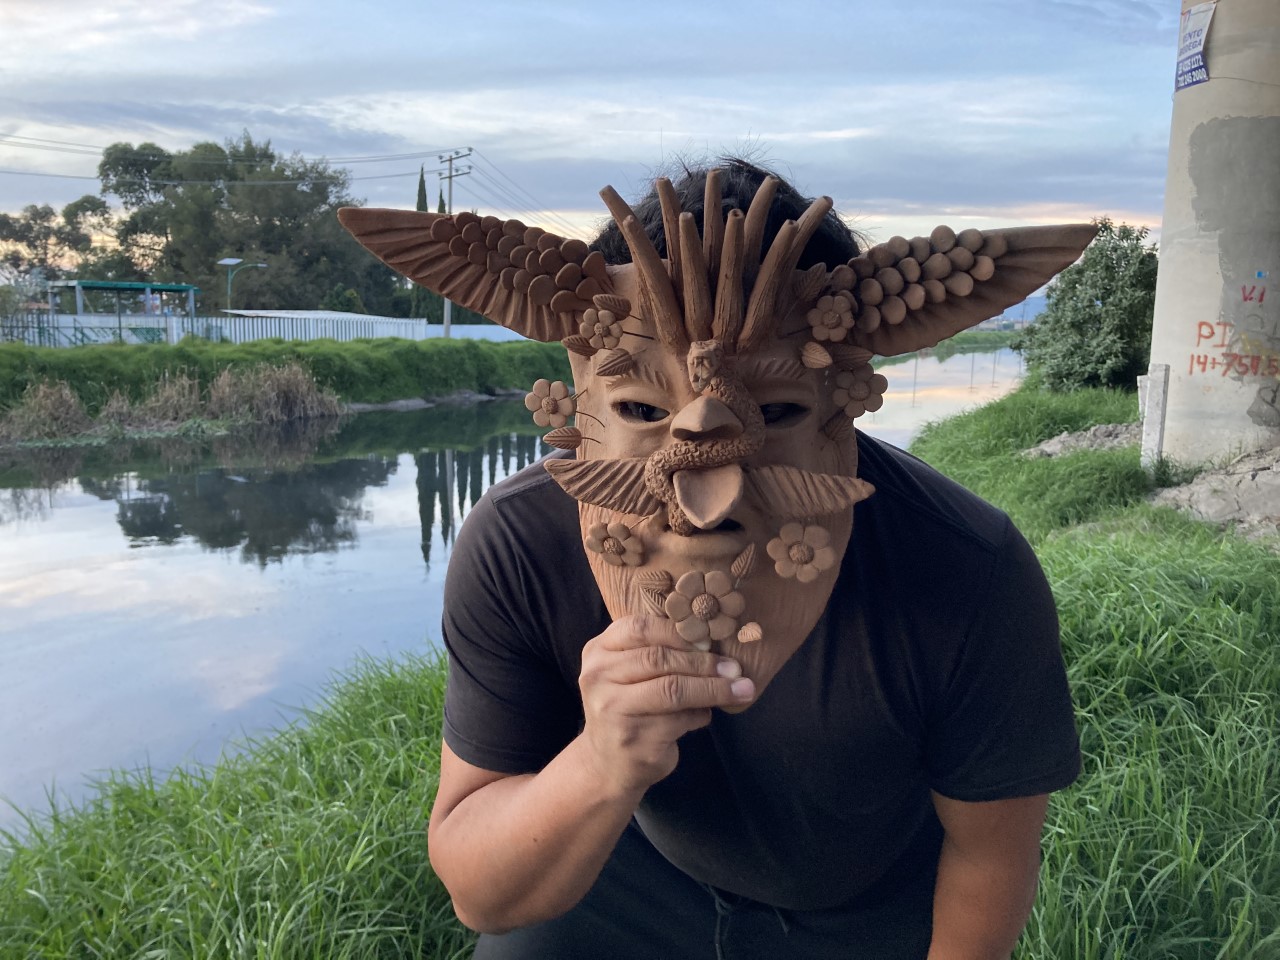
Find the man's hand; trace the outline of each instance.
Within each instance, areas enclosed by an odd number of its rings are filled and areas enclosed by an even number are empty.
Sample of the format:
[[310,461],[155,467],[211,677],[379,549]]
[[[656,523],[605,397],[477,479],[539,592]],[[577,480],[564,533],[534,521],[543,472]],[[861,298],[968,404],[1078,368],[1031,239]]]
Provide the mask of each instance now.
[[473,929],[495,933],[556,917],[577,903],[594,882],[647,787],[672,772],[678,759],[677,740],[686,732],[708,724],[713,706],[742,706],[754,699],[755,689],[736,661],[694,649],[677,634],[670,620],[626,616],[584,646],[580,681],[585,717],[584,730],[538,774],[510,775],[471,766],[443,745],[438,793],[429,828],[430,856],[437,873],[451,893],[459,918]]
[[741,706],[755,698],[755,688],[735,660],[697,650],[679,636],[670,620],[655,617],[627,616],[616,621],[584,647],[579,682],[585,716],[584,739],[593,767],[608,786],[621,794],[637,794],[672,773],[678,761],[677,740],[686,733],[710,723],[712,707]]

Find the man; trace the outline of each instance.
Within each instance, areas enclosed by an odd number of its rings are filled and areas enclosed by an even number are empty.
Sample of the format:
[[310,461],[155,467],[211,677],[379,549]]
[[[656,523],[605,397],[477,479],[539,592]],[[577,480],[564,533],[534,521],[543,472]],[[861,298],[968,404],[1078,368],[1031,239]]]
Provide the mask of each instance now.
[[862,254],[825,197],[811,203],[766,171],[732,160],[672,184],[662,179],[635,211],[608,188],[603,194],[615,221],[592,247],[499,219],[349,209],[342,220],[373,252],[414,279],[537,340],[561,339],[571,352],[575,388],[539,380],[526,402],[550,442],[567,450],[495,487],[464,525],[449,568],[444,629],[451,664],[440,785],[429,832],[430,856],[464,923],[483,932],[476,957],[817,957],[988,958],[1009,956],[1034,900],[1046,796],[1078,775],[1079,759],[1051,595],[1031,551],[1003,515],[903,453],[854,432],[850,419],[878,407],[885,387],[869,360],[930,345],[1015,303],[1075,259],[1093,233],[1087,226],[895,238]]

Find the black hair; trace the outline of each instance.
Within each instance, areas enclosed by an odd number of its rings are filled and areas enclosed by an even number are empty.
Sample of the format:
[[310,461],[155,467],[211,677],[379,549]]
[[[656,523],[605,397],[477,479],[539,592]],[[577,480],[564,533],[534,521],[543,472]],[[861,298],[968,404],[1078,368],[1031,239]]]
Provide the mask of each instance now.
[[[852,231],[832,210],[826,216],[808,244],[798,263],[799,270],[821,262],[831,268],[846,262],[859,254],[859,244]],[[722,217],[735,208],[746,212],[761,183],[767,178],[778,175],[771,170],[737,157],[723,157],[714,166],[721,171],[722,199]],[[787,181],[779,176],[780,181],[765,226],[762,249],[767,250],[785,221],[798,219],[811,203],[811,199],[804,197]],[[693,215],[701,233],[706,180],[709,166],[686,166],[681,176],[672,180],[682,211]],[[637,218],[661,257],[666,257],[666,243],[660,199],[652,186],[647,195],[633,206]],[[589,247],[603,254],[607,263],[616,265],[632,262],[631,253],[617,223],[611,219]]]

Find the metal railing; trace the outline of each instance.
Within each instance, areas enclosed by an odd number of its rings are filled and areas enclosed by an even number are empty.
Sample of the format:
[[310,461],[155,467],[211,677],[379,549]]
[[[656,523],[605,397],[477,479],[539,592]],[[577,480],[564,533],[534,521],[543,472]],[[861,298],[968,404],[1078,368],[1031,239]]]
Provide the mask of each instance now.
[[420,340],[439,335],[440,327],[430,328],[425,320],[376,317],[265,317],[243,316],[188,317],[147,315],[87,316],[33,311],[0,317],[0,342],[13,342],[42,347],[60,347],[113,343],[141,344],[150,343],[176,343],[188,335],[212,341],[239,343],[269,338],[292,340],[332,339],[342,341],[369,338],[393,337]]

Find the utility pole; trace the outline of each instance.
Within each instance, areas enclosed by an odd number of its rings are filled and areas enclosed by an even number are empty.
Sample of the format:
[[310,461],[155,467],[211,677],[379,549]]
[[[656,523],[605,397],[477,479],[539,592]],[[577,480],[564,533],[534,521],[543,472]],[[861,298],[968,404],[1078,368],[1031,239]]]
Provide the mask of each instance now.
[[[454,162],[471,156],[473,149],[468,147],[464,150],[456,150],[448,154],[438,155],[438,162],[446,164],[447,170],[437,171],[439,180],[448,180],[447,213],[451,215],[453,211],[453,178],[470,174],[472,170],[470,165],[458,170],[454,168]],[[452,302],[445,296],[443,304],[443,337],[449,338],[450,334]]]

